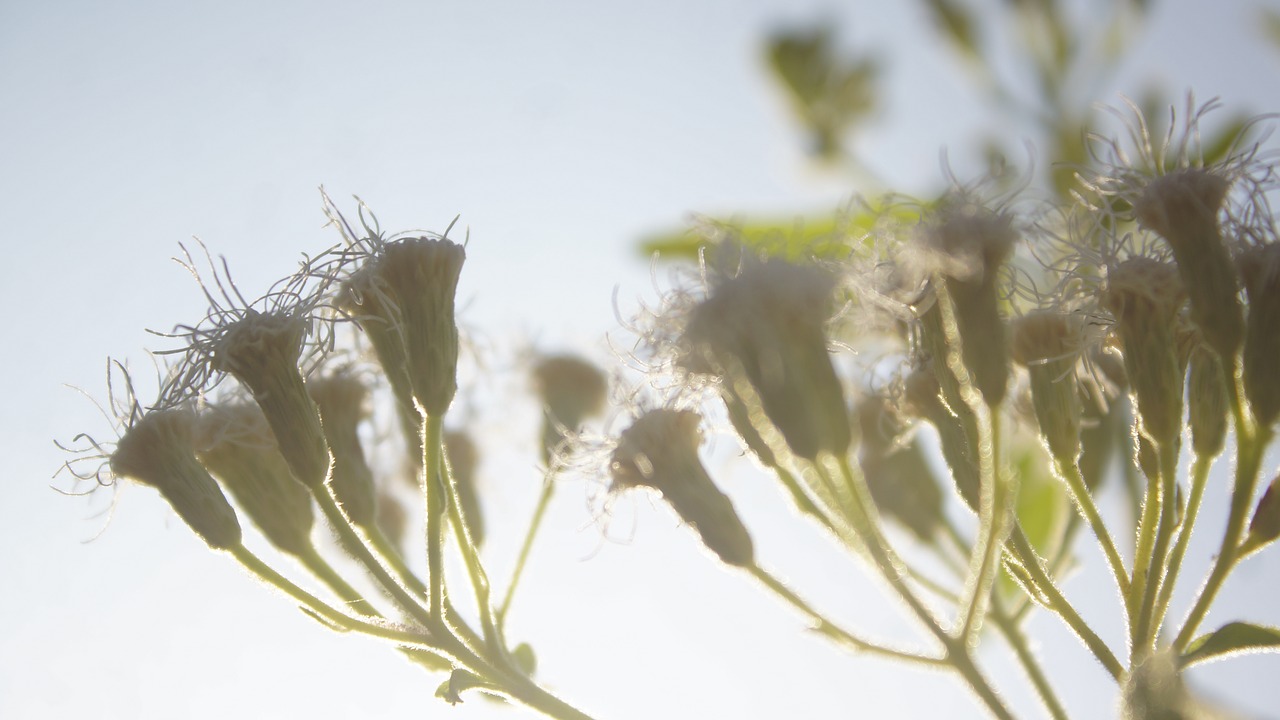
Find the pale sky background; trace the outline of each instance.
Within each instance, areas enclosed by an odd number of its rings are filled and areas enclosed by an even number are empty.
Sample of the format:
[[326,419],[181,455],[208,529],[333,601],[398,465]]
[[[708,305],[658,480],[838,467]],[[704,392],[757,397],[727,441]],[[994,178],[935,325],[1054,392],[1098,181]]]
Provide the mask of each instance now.
[[[796,127],[763,69],[761,39],[777,24],[830,18],[848,43],[878,50],[890,71],[885,111],[858,146],[896,188],[922,193],[940,186],[939,152],[947,147],[963,174],[967,144],[990,117],[966,101],[968,86],[913,2],[370,2],[4,2],[0,6],[0,205],[7,226],[0,295],[12,314],[0,368],[5,390],[0,445],[6,459],[0,535],[0,718],[258,718],[527,717],[474,698],[453,710],[431,697],[438,683],[372,640],[331,635],[202,545],[150,490],[127,486],[105,531],[107,496],[69,500],[49,488],[62,457],[50,440],[107,428],[92,406],[64,382],[102,398],[105,356],[150,368],[144,349],[165,345],[143,331],[199,318],[204,306],[197,288],[169,259],[194,234],[229,259],[240,284],[253,293],[338,237],[324,228],[316,187],[323,183],[340,203],[359,193],[378,213],[385,229],[443,229],[456,214],[472,234],[460,292],[463,325],[492,353],[496,392],[517,393],[523,385],[512,359],[528,344],[609,359],[602,337],[615,328],[613,292],[624,312],[655,293],[635,241],[646,233],[680,226],[690,212],[818,213],[850,198],[858,186],[806,163]],[[978,708],[956,679],[845,655],[803,631],[803,621],[743,577],[717,566],[665,509],[643,501],[622,504],[606,542],[578,484],[561,488],[514,611],[511,634],[536,646],[543,680],[597,718],[975,717]],[[1100,94],[1109,102],[1153,79],[1174,98],[1187,89],[1245,111],[1277,111],[1280,53],[1262,44],[1254,2],[1158,2],[1154,20],[1137,41],[1139,53]],[[921,637],[858,567],[843,560],[781,507],[778,491],[750,469],[726,484],[756,537],[762,561],[848,624],[906,640]],[[503,584],[536,492],[536,408],[522,396],[512,407],[476,407],[472,413],[486,451],[491,576]],[[1029,624],[1069,707],[1082,718],[1112,715],[1115,687],[1055,620],[1040,614]],[[1280,717],[1280,657],[1252,656],[1206,667],[1190,675],[1197,688],[1260,716]],[[1240,616],[1280,625],[1280,564],[1274,551],[1242,566],[1206,627]],[[1085,546],[1085,567],[1066,590],[1116,647],[1121,633],[1101,558]],[[1002,646],[992,637],[980,656],[1016,710],[1033,718],[1041,711]],[[1216,540],[1224,513],[1222,483],[1211,490],[1198,537]],[[1186,569],[1184,592],[1201,576],[1209,549],[1202,545]]]

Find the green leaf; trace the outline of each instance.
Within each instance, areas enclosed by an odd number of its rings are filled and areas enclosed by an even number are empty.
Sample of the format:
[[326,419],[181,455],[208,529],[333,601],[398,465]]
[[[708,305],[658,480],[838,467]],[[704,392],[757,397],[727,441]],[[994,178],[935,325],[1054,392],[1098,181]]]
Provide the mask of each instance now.
[[952,0],[926,0],[927,5],[938,27],[965,55],[976,58],[980,54],[974,29],[973,18],[967,9]]
[[1230,622],[1217,630],[1194,639],[1180,659],[1183,668],[1194,664],[1246,652],[1280,652],[1280,628],[1261,626],[1243,622]]
[[435,695],[453,705],[463,702],[460,693],[469,689],[493,687],[479,677],[465,670],[455,669],[447,680],[437,688]]
[[1016,515],[1026,535],[1036,549],[1045,555],[1051,555],[1052,546],[1059,538],[1068,512],[1068,500],[1061,483],[1049,473],[1050,462],[1039,443],[1026,441],[1012,447],[1010,457],[1013,470],[1019,478],[1019,488],[1016,509]]
[[521,643],[512,650],[512,657],[516,663],[525,674],[532,677],[536,673],[537,663],[536,654],[528,643]]
[[1230,122],[1211,138],[1204,142],[1202,146],[1202,155],[1207,166],[1224,160],[1231,151],[1236,148],[1237,143],[1249,126],[1250,120],[1249,115],[1236,115]]
[[760,255],[795,261],[812,258],[839,259],[847,257],[850,248],[865,242],[864,238],[882,221],[912,222],[918,218],[920,212],[900,205],[861,208],[856,212],[844,212],[806,218],[797,216],[790,219],[701,219],[695,227],[653,234],[640,240],[640,251],[647,257],[657,255],[659,259],[680,261],[697,260],[701,252],[726,240],[738,243]]
[[1265,8],[1260,10],[1261,16],[1261,20],[1260,24],[1267,39],[1274,47],[1280,48],[1280,10],[1273,8]]

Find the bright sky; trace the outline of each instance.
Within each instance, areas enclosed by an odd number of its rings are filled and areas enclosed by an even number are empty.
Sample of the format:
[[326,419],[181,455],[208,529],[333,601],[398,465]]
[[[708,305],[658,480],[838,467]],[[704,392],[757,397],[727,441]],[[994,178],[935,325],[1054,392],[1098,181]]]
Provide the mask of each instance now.
[[[198,318],[204,307],[196,285],[168,259],[194,234],[229,260],[239,283],[253,292],[293,268],[299,255],[337,242],[318,209],[321,183],[340,203],[357,193],[377,211],[385,229],[443,229],[458,214],[471,237],[460,295],[466,330],[492,352],[498,392],[521,391],[514,359],[522,348],[573,349],[607,361],[604,334],[615,329],[614,290],[624,311],[653,296],[647,262],[634,251],[639,236],[680,225],[691,212],[811,213],[833,208],[859,189],[844,179],[812,170],[800,153],[801,139],[762,67],[760,40],[776,23],[831,18],[849,43],[876,48],[892,71],[886,113],[859,145],[896,188],[920,192],[939,186],[938,152],[948,146],[960,167],[984,113],[964,103],[964,79],[912,3],[733,2],[551,3],[447,2],[15,2],[0,4],[0,204],[9,229],[0,296],[11,311],[9,344],[0,359],[7,408],[0,416],[7,515],[0,532],[0,718],[335,718],[516,716],[475,698],[452,712],[431,697],[437,683],[372,641],[331,635],[253,582],[227,558],[209,553],[150,490],[126,487],[104,533],[106,498],[68,500],[48,488],[62,457],[50,441],[106,428],[89,403],[63,382],[102,398],[106,355],[149,369],[143,349],[165,346],[144,331]],[[955,680],[845,655],[803,631],[802,620],[704,554],[665,510],[643,501],[622,505],[606,543],[578,485],[562,488],[522,591],[512,633],[536,646],[544,681],[600,718],[698,717],[971,716],[977,708]],[[1219,94],[1230,108],[1274,112],[1280,54],[1260,43],[1253,3],[1209,4],[1162,2],[1134,60],[1100,96],[1111,101],[1153,78],[1174,98],[1188,87],[1204,100]],[[768,562],[840,618],[890,637],[917,638],[879,588],[778,507],[778,491],[748,471],[730,487]],[[536,410],[521,399],[520,408],[475,408],[489,460],[482,471],[490,492],[491,570],[504,579],[536,493]],[[1039,616],[1031,623],[1070,707],[1084,718],[1110,714],[1115,688],[1053,620]],[[1273,656],[1232,660],[1193,674],[1198,687],[1262,713],[1272,709],[1279,661]],[[1243,566],[1212,620],[1242,615],[1280,625],[1274,596],[1280,568],[1274,552]],[[1108,638],[1120,636],[1099,555],[1086,548],[1084,570],[1067,587]],[[1004,650],[994,641],[981,657],[1021,713],[1039,712]],[[1202,535],[1215,536],[1225,492],[1208,503]],[[1197,577],[1207,548],[1188,570]]]

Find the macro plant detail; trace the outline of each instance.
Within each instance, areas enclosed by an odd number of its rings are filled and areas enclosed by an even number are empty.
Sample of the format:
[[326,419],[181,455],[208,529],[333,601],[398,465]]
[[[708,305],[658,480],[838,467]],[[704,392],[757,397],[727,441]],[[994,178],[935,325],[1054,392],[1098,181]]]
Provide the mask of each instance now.
[[[1040,650],[1030,619],[1065,627],[1114,685],[1120,715],[1136,719],[1217,716],[1186,679],[1188,668],[1249,652],[1280,652],[1280,630],[1248,617],[1217,619],[1234,572],[1280,537],[1280,475],[1266,463],[1280,411],[1280,231],[1269,203],[1276,187],[1275,154],[1264,147],[1273,118],[1230,118],[1222,132],[1202,135],[1217,102],[1156,115],[1149,103],[1109,111],[1123,128],[1117,138],[1079,113],[1068,66],[1083,56],[1057,3],[1015,3],[1044,42],[1028,48],[1039,95],[1028,103],[987,76],[996,104],[1015,113],[1034,108],[1047,148],[1026,161],[1043,169],[1049,188],[993,159],[990,175],[963,183],[947,167],[948,191],[919,199],[889,191],[847,140],[876,107],[881,64],[871,55],[840,58],[830,29],[778,33],[765,55],[818,161],[852,171],[866,195],[810,225],[704,221],[641,247],[671,278],[655,303],[622,323],[635,339],[607,369],[572,354],[538,354],[522,366],[541,414],[531,465],[540,490],[518,545],[495,548],[474,467],[490,449],[457,406],[467,397],[468,338],[454,317],[469,246],[445,232],[386,234],[363,201],[348,215],[321,190],[323,215],[341,238],[260,295],[243,295],[226,261],[183,251],[179,263],[195,277],[210,306],[203,320],[162,333],[158,390],[141,395],[124,363],[108,360],[107,395],[115,439],[78,434],[62,471],[92,488],[127,481],[155,488],[191,530],[329,630],[372,637],[423,670],[443,705],[497,698],[556,719],[592,716],[541,678],[534,649],[509,622],[551,503],[575,499],[564,481],[588,476],[588,502],[606,524],[615,501],[644,496],[669,509],[691,553],[777,603],[820,643],[919,672],[920,684],[954,683],[967,689],[976,710],[1000,719],[1017,716],[1006,689],[1025,681],[1047,717],[1066,718],[1075,687]],[[784,541],[752,526],[730,474],[761,474],[776,486],[775,506],[849,561],[832,572],[866,573],[901,611],[912,633],[904,640],[847,608],[815,602],[769,550]],[[987,71],[977,18],[951,0],[924,2],[959,54]],[[1072,574],[1081,562],[1098,562],[1111,588],[1109,625],[1089,621]],[[1217,490],[1231,496],[1220,537],[1203,529],[1205,499]],[[1214,548],[1205,572],[1189,560],[1193,541]],[[495,574],[494,553],[515,558],[510,573]],[[1000,673],[991,656],[1006,652],[1017,673]],[[1229,488],[1214,488],[1213,467],[1231,475]],[[1124,495],[1128,516],[1103,502]]]
[[[647,370],[633,390],[629,424],[599,449],[579,433],[585,421],[606,411],[609,388],[602,370],[573,356],[544,356],[530,371],[544,408],[541,456],[545,483],[514,571],[498,601],[479,549],[484,527],[470,473],[475,448],[443,424],[458,388],[459,337],[453,303],[466,249],[446,236],[385,236],[362,204],[357,231],[325,196],[325,211],[344,237],[255,302],[244,299],[223,262],[203,284],[212,308],[204,321],[166,335],[183,341],[154,401],[144,406],[122,364],[109,366],[111,402],[119,421],[114,444],[80,436],[67,470],[104,485],[123,478],[154,487],[211,548],[228,554],[324,625],[381,639],[442,680],[438,695],[453,703],[478,690],[562,719],[588,716],[536,684],[533,650],[506,636],[505,618],[557,479],[602,457],[610,496],[643,488],[657,494],[717,559],[801,613],[821,636],[855,653],[951,671],[993,717],[1013,716],[974,652],[992,630],[1005,640],[1051,717],[1067,717],[1058,689],[1032,648],[1025,620],[1039,610],[1058,617],[1114,679],[1131,717],[1193,717],[1203,709],[1179,681],[1184,668],[1240,652],[1280,649],[1280,630],[1237,620],[1205,633],[1200,626],[1235,568],[1280,536],[1276,480],[1259,493],[1280,394],[1273,358],[1280,303],[1276,224],[1266,209],[1274,168],[1253,148],[1207,165],[1180,139],[1151,146],[1137,116],[1140,162],[1129,162],[1118,142],[1097,140],[1099,164],[1081,170],[1076,202],[1018,210],[1014,195],[985,196],[986,186],[959,186],[937,200],[880,212],[871,232],[827,238],[823,257],[776,258],[727,232],[704,241],[702,270],[636,319],[633,358]],[[833,620],[756,560],[757,539],[699,457],[704,434],[720,428],[737,439],[756,467],[776,478],[786,505],[879,578],[921,630],[908,649]],[[359,428],[373,413],[398,426],[422,500],[411,512],[423,518],[424,575],[401,553],[398,526],[376,511],[380,485]],[[1231,510],[1214,564],[1184,616],[1174,613],[1173,595],[1215,457],[1234,454]],[[1067,575],[1082,530],[1095,541],[1115,584],[1126,637],[1102,637],[1068,596]],[[1095,500],[1110,454],[1142,478],[1141,504],[1130,528],[1103,517]],[[299,562],[326,593],[304,589],[247,548],[239,517],[249,518],[267,543]],[[313,506],[379,592],[360,592],[318,549]],[[1027,513],[1023,492],[1047,498],[1050,520]],[[448,553],[463,561],[465,583],[445,580]],[[1182,135],[1193,138],[1204,108],[1192,108]],[[941,453],[945,475],[924,459],[933,445]],[[1127,536],[1136,538],[1129,563],[1121,553]],[[1178,475],[1182,455],[1190,454],[1189,477]],[[189,253],[182,264],[201,278]]]

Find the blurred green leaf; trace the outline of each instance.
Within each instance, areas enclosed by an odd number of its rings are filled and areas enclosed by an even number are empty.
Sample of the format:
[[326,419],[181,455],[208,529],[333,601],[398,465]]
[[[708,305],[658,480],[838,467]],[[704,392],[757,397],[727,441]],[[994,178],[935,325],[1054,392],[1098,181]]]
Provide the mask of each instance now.
[[1261,21],[1260,25],[1268,41],[1274,46],[1280,49],[1280,9],[1274,8],[1260,8]]
[[1186,667],[1197,663],[1245,652],[1280,652],[1280,629],[1241,622],[1231,622],[1216,630],[1193,640],[1180,660],[1182,666]]
[[1202,151],[1203,159],[1206,164],[1213,164],[1224,160],[1235,147],[1237,142],[1249,126],[1250,116],[1241,114],[1233,117],[1229,123],[1202,144]]
[[1036,549],[1044,555],[1051,555],[1052,546],[1058,541],[1068,510],[1068,498],[1060,482],[1049,471],[1050,461],[1038,443],[1024,440],[1012,448],[1009,459],[1013,470],[1019,478],[1019,489],[1016,508],[1016,515],[1026,535]]
[[836,55],[830,27],[820,26],[808,29],[778,31],[768,41],[768,57],[772,68],[790,96],[794,109],[813,139],[813,153],[819,157],[828,160],[837,158],[843,150],[842,136],[859,121],[869,115],[876,105],[876,82],[879,72],[878,65],[869,57],[842,59]]
[[792,260],[814,258],[838,259],[847,257],[850,248],[864,242],[864,238],[882,221],[913,222],[919,213],[899,204],[868,209],[855,213],[840,213],[808,218],[796,218],[789,220],[703,220],[696,226],[677,231],[654,234],[640,241],[640,250],[646,256],[658,255],[661,260],[696,260],[702,250],[712,247],[727,239],[762,255]]
[[980,55],[972,16],[966,8],[953,0],[926,0],[926,4],[933,16],[935,23],[944,34],[953,42],[962,53],[975,59]]

